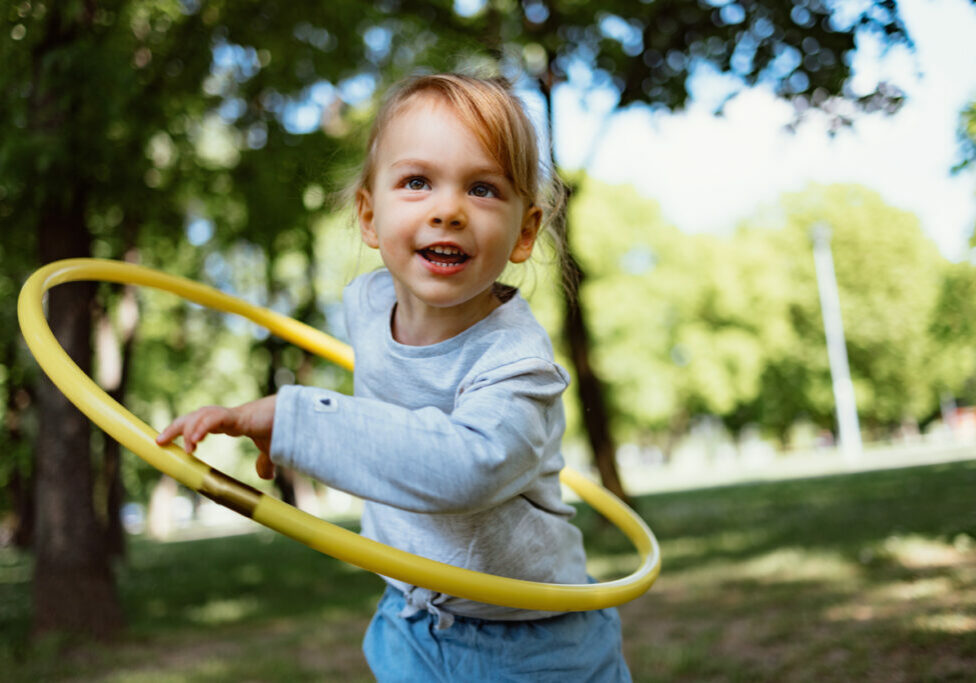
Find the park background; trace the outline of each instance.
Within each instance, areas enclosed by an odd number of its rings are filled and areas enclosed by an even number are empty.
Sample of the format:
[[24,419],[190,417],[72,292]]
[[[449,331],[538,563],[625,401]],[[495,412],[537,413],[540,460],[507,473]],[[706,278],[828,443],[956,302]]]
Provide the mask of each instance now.
[[[17,679],[313,680],[368,677],[357,645],[380,588],[379,580],[265,532],[189,494],[91,427],[44,380],[19,336],[13,306],[19,286],[39,264],[72,255],[126,259],[211,284],[341,336],[340,289],[354,275],[377,266],[336,197],[354,171],[377,99],[389,83],[416,70],[466,69],[502,73],[516,82],[569,191],[564,229],[581,281],[577,299],[566,297],[551,253],[509,276],[529,297],[575,382],[568,394],[567,459],[629,498],[662,538],[665,572],[651,593],[623,608],[627,656],[637,680],[964,680],[976,663],[975,350],[972,341],[976,270],[970,257],[976,189],[976,60],[971,39],[976,11],[970,2],[526,2],[236,3],[184,2],[4,2],[0,38],[0,290],[9,304],[0,309],[0,666]],[[199,404],[244,402],[292,381],[348,389],[350,376],[236,319],[185,304],[168,295],[125,287],[70,285],[49,295],[49,318],[62,343],[105,389],[156,428]],[[811,241],[816,225],[828,226],[863,448],[837,449],[835,403]],[[356,501],[284,471],[268,490],[313,512],[354,525]],[[596,576],[627,572],[635,560],[625,542],[584,510],[580,514]],[[248,445],[213,437],[200,450],[201,458],[257,486]]]

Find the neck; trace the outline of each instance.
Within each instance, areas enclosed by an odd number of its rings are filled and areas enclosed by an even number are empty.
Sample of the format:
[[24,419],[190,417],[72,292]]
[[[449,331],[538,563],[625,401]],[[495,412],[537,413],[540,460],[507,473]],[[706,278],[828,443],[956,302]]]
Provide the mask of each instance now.
[[397,297],[397,302],[392,321],[392,334],[394,339],[401,344],[413,346],[426,346],[450,339],[483,319],[501,304],[490,288],[486,292],[474,299],[457,306],[449,307],[437,307],[427,306],[408,297]]

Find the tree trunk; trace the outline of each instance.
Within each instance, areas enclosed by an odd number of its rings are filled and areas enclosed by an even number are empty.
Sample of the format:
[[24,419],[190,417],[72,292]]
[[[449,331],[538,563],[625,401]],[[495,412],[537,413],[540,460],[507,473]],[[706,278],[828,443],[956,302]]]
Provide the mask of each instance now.
[[[576,375],[576,388],[585,430],[602,483],[605,487],[623,500],[628,501],[617,471],[615,456],[616,446],[609,425],[609,417],[604,396],[603,384],[591,365],[590,358],[591,341],[585,317],[578,297],[563,288],[564,316],[563,329],[570,356]],[[569,269],[569,275],[579,288],[583,283],[584,273],[567,246],[565,267]]]
[[101,475],[103,489],[105,493],[105,505],[106,517],[103,526],[106,552],[110,558],[121,558],[125,556],[126,544],[126,539],[121,517],[121,509],[125,496],[125,491],[121,475],[121,447],[119,443],[110,437],[106,437]]
[[[564,308],[563,332],[576,377],[576,388],[588,441],[603,485],[624,501],[629,501],[618,475],[615,457],[616,446],[609,425],[609,416],[605,401],[603,384],[590,362],[591,341],[585,316],[578,295],[583,283],[584,274],[571,249],[568,206],[573,194],[571,188],[566,188],[565,199],[558,207],[558,213],[552,220],[563,251],[561,261],[564,285],[561,289]],[[552,139],[553,126],[552,89],[555,82],[555,75],[549,70],[538,82],[545,101],[551,168],[555,175],[556,168]]]
[[[35,634],[58,631],[101,637],[109,636],[121,627],[123,621],[102,531],[97,521],[94,508],[89,421],[43,376],[37,389],[39,429],[35,450],[36,501],[34,545],[36,558],[33,586]],[[52,330],[65,350],[84,372],[89,372],[91,364],[91,319],[94,288],[91,283],[73,283],[54,288],[48,294],[48,317]],[[89,255],[89,238],[78,198],[64,209],[43,215],[39,228],[40,257],[43,264],[61,258]]]

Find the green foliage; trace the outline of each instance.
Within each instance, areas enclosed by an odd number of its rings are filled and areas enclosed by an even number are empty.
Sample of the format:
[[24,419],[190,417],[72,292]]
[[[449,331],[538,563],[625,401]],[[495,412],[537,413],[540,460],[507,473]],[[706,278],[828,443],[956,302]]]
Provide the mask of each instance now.
[[[930,372],[929,359],[937,352],[928,333],[947,261],[939,255],[933,243],[922,234],[917,217],[885,205],[876,193],[852,186],[834,186],[826,188],[811,187],[806,193],[784,197],[785,227],[799,244],[814,224],[822,222],[832,228],[832,249],[839,290],[850,364],[860,413],[876,425],[892,425],[907,417],[926,419],[938,406],[939,380]],[[823,338],[821,315],[814,287],[793,301],[790,313],[806,350],[785,356],[785,361],[810,361]],[[793,276],[815,284],[812,258],[806,255],[792,263]],[[805,409],[822,421],[832,408],[832,400],[821,404],[810,400]]]
[[976,335],[976,267],[971,263],[962,262],[950,266],[943,281],[930,332],[937,349],[929,358],[931,372],[940,379],[942,390],[947,396],[955,396],[968,405],[976,405],[976,351],[973,340]]
[[976,161],[976,101],[968,105],[960,114],[957,135],[959,143],[961,160],[954,169],[961,170]]
[[[3,3],[0,84],[0,264],[0,290],[12,295],[38,263],[36,239],[39,224],[55,205],[80,211],[92,236],[92,255],[111,258],[133,255],[147,265],[210,282],[320,326],[326,324],[310,277],[296,277],[296,263],[313,261],[313,224],[330,206],[327,197],[342,184],[361,145],[355,137],[362,114],[339,97],[338,86],[356,75],[376,79],[378,64],[360,34],[383,18],[366,4],[342,2],[309,6],[263,2],[197,4],[166,0],[82,4],[23,0]],[[195,402],[229,401],[266,390],[269,359],[262,355],[263,338],[250,328],[242,338],[229,320],[167,302],[154,311],[157,300],[152,293],[140,292],[144,315],[132,351],[135,356],[125,402],[156,425]],[[0,471],[4,493],[15,471],[29,473],[34,363],[27,358],[9,307],[0,332],[4,421],[0,441],[8,455]],[[315,86],[329,99],[328,118],[314,135],[293,129],[289,113]],[[137,498],[156,475],[133,458],[126,458],[126,479]],[[424,53],[405,21],[391,36],[391,55],[406,45],[420,59]],[[237,354],[248,378],[242,382],[231,368],[214,368],[223,346]],[[116,297],[103,288],[102,300],[114,320]]]
[[36,431],[36,418],[31,409],[34,398],[33,388],[38,376],[37,366],[30,357],[25,345],[17,333],[16,307],[15,303],[20,286],[29,274],[29,269],[32,259],[28,254],[33,240],[9,241],[0,242],[0,299],[8,303],[0,308],[0,450],[4,455],[0,460],[0,510],[9,509],[13,503],[13,487],[26,483],[31,473],[31,444]]
[[816,222],[829,224],[850,362],[862,420],[882,432],[908,418],[924,421],[937,411],[941,394],[958,392],[972,372],[972,356],[967,341],[969,301],[959,281],[964,278],[972,288],[972,267],[948,264],[923,234],[915,216],[886,205],[876,193],[856,186],[811,187],[800,193],[785,195],[779,205],[743,224],[733,237],[686,235],[665,223],[655,202],[640,197],[631,189],[586,181],[573,208],[574,247],[588,276],[581,295],[592,324],[598,368],[608,383],[620,434],[683,431],[691,418],[703,414],[719,415],[734,432],[753,423],[784,439],[793,422],[804,416],[829,429],[833,422],[833,399],[809,231]]
[[[830,96],[842,95],[856,30],[872,31],[883,36],[889,44],[910,42],[893,1],[872,2],[840,13],[835,6],[822,3],[791,2],[691,3],[680,0],[608,0],[598,3],[569,0],[518,3],[513,0],[488,0],[472,16],[458,17],[452,1],[420,2],[402,0],[390,4],[392,12],[425,14],[441,35],[456,32],[483,44],[491,55],[513,62],[512,69],[553,83],[568,79],[575,66],[587,66],[590,75],[576,77],[615,87],[621,107],[641,102],[668,109],[681,108],[688,98],[687,79],[692,70],[705,64],[720,72],[731,74],[744,85],[769,84],[781,97],[802,99],[803,106],[822,106]],[[886,85],[861,100],[869,108],[896,107],[901,98],[899,91]]]

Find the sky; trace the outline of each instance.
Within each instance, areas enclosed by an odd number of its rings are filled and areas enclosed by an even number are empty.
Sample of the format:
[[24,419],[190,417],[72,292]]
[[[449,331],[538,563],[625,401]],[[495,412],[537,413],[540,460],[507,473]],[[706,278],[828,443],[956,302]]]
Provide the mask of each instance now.
[[767,88],[744,89],[725,105],[723,117],[713,116],[716,103],[728,93],[729,83],[717,74],[701,73],[691,83],[693,100],[682,113],[662,113],[637,106],[608,116],[615,102],[609,92],[584,95],[569,84],[556,92],[554,140],[558,162],[565,168],[585,166],[592,175],[609,183],[628,183],[660,203],[665,217],[684,231],[724,233],[784,192],[801,190],[810,183],[854,182],[877,190],[888,204],[916,213],[924,230],[947,258],[955,261],[974,258],[967,243],[976,223],[976,169],[952,175],[949,171],[958,160],[957,126],[959,113],[976,95],[976,6],[969,0],[899,0],[900,11],[915,45],[915,52],[896,47],[885,54],[875,40],[861,37],[854,62],[852,85],[857,92],[870,92],[880,79],[896,83],[906,94],[908,99],[896,115],[860,115],[853,127],[829,136],[825,116],[808,116],[794,134],[784,129],[794,118],[793,105],[777,99]]

